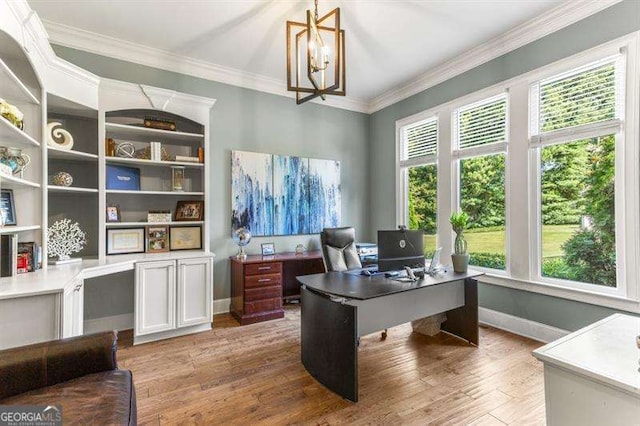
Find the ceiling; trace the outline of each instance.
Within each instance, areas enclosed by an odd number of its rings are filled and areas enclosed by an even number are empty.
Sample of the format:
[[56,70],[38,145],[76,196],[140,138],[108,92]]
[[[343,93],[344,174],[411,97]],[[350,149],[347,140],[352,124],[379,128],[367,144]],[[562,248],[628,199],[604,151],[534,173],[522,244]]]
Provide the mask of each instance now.
[[[242,79],[264,78],[282,85],[286,80],[285,25],[287,20],[303,21],[306,9],[313,7],[313,1],[267,0],[47,0],[27,0],[44,22],[53,42],[77,47],[80,39],[85,38],[83,46],[86,50],[100,52],[100,36],[112,37],[111,44],[123,41],[123,46],[139,45],[152,53],[172,54],[172,62],[195,60],[199,64],[216,66]],[[566,0],[432,0],[425,1],[380,0],[319,0],[319,11],[321,15],[337,6],[341,7],[342,25],[346,31],[347,83],[348,98],[365,103],[406,84],[438,66],[566,2]],[[67,35],[65,39],[56,39],[62,28]],[[89,47],[92,39],[95,46]]]

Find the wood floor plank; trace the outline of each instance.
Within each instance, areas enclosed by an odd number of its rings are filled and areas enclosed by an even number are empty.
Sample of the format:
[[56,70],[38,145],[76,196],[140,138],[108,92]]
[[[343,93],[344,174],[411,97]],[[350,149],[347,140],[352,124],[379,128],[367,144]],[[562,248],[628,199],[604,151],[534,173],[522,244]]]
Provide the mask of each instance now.
[[362,337],[359,348],[359,402],[355,404],[343,399],[322,386],[306,372],[300,361],[300,306],[286,306],[285,318],[241,327],[230,315],[216,315],[212,331],[132,347],[131,332],[120,332],[118,356],[120,368],[132,369],[138,398],[138,423],[151,425],[182,424],[224,425],[229,424],[307,424],[311,425],[364,424],[471,424],[480,425],[529,424],[536,425],[545,423],[542,367],[531,355],[531,351],[543,344],[489,327],[481,327],[479,348],[445,333],[430,337],[414,333],[408,324],[390,329],[387,340],[382,341],[377,333]]

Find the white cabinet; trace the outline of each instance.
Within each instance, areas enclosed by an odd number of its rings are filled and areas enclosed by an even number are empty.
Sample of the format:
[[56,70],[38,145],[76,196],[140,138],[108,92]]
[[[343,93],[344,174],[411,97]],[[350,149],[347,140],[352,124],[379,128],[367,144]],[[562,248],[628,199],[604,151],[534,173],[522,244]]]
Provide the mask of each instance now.
[[173,259],[164,261],[144,262],[136,264],[135,299],[136,308],[135,323],[135,335],[142,335],[175,329],[175,308],[176,284],[175,263]]
[[212,298],[213,270],[212,257],[208,256],[136,263],[135,289],[135,325],[134,344],[141,343],[210,329],[212,317]]
[[212,279],[211,281],[212,258],[195,258],[193,259],[184,259],[178,260],[178,293],[177,326],[181,327],[211,322],[212,314]]
[[62,304],[63,318],[62,337],[64,338],[78,336],[83,334],[84,304],[84,281],[80,279],[72,281],[72,285],[65,289]]

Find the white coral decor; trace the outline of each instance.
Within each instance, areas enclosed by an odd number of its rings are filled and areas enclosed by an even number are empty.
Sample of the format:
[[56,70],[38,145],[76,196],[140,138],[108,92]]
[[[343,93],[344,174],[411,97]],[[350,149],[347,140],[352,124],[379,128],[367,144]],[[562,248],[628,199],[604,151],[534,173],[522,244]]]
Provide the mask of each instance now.
[[48,252],[50,256],[57,256],[59,260],[69,260],[72,253],[79,252],[86,244],[86,234],[80,228],[77,222],[73,223],[68,219],[64,219],[55,222],[52,226],[47,229],[47,236]]

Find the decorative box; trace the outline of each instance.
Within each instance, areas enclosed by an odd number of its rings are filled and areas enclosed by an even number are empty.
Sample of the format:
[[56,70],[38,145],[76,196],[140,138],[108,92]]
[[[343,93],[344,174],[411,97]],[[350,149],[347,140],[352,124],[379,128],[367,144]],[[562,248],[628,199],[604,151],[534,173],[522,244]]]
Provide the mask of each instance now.
[[108,165],[106,167],[106,190],[125,190],[140,191],[140,169],[124,166]]

